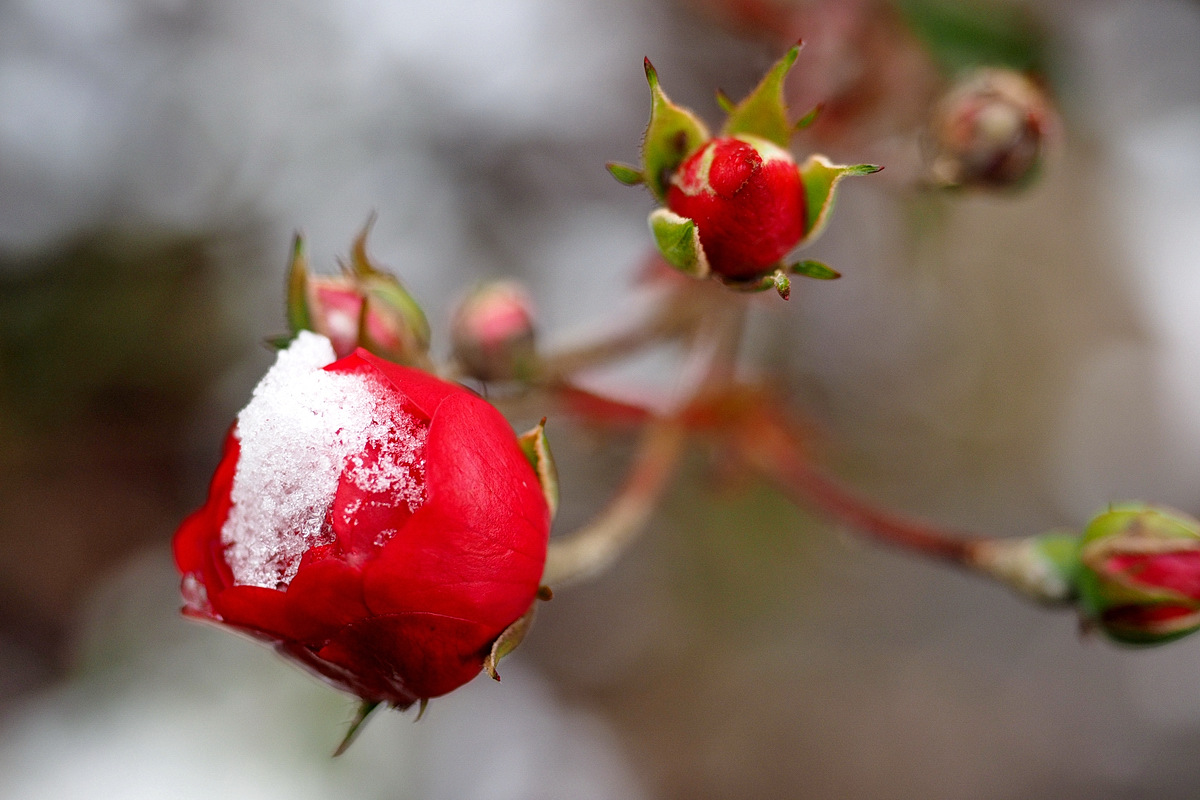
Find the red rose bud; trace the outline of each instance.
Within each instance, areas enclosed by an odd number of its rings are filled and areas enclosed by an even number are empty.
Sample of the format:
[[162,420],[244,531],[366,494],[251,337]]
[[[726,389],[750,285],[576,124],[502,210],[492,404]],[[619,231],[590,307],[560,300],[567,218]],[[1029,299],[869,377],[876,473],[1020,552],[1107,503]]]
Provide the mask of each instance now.
[[837,184],[846,176],[870,174],[882,168],[874,165],[835,166],[822,156],[812,155],[800,167],[786,150],[793,132],[813,122],[816,110],[792,122],[783,99],[783,81],[800,53],[799,42],[776,63],[752,92],[736,106],[721,93],[717,99],[729,115],[717,139],[693,113],[669,101],[649,60],[644,64],[652,98],[650,119],[643,139],[641,168],[611,162],[607,167],[616,179],[628,185],[645,184],[664,206],[651,213],[649,223],[662,259],[680,271],[695,278],[714,277],[740,290],[759,291],[773,288],[785,299],[790,295],[790,274],[822,279],[839,278],[839,273],[814,260],[786,264],[781,260],[793,247],[820,234],[832,208]]
[[394,276],[374,266],[366,255],[365,242],[367,232],[365,228],[355,242],[349,267],[338,276],[316,276],[309,273],[301,239],[297,236],[289,274],[288,297],[288,314],[293,333],[303,329],[318,332],[330,339],[337,357],[349,356],[358,346],[394,362],[414,366],[425,366],[430,342],[430,331],[423,311]]
[[452,323],[452,335],[454,355],[467,374],[482,381],[530,379],[537,368],[532,300],[521,285],[513,281],[494,281],[482,285],[470,293],[456,309]]
[[494,670],[494,643],[505,653],[523,630],[538,591],[546,554],[551,512],[534,467],[507,422],[492,406],[463,388],[359,350],[337,361],[327,338],[302,331],[259,384],[228,437],[205,505],[183,522],[174,539],[175,560],[182,575],[186,614],[219,622],[259,638],[335,686],[368,701],[402,707],[451,691],[476,676],[486,662]]
[[785,255],[800,242],[805,232],[805,189],[798,166],[788,152],[767,140],[750,135],[713,139],[684,162],[674,174],[667,192],[667,207],[671,212],[694,221],[699,230],[699,238],[710,269],[717,274],[731,279],[750,279],[774,269]]
[[1032,175],[1039,162],[1052,119],[1051,105],[1043,92],[1026,76],[1011,70],[985,68],[956,83],[936,106],[931,124],[931,133],[935,151],[931,166],[933,182],[943,186],[970,186],[999,188],[1017,185]]
[[1173,640],[1200,628],[1200,522],[1179,513],[1137,504],[1115,507],[1095,518],[1084,531],[1079,551],[1080,569],[1078,584],[1084,615],[1116,641],[1134,644],[1156,644]]

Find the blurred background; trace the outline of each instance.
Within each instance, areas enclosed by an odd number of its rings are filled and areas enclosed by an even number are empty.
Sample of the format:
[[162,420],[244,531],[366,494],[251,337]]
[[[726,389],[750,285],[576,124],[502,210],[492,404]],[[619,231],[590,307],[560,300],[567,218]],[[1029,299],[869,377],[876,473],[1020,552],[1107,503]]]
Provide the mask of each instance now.
[[[180,519],[202,501],[223,432],[272,358],[261,340],[283,331],[282,282],[291,231],[305,230],[314,266],[329,272],[374,209],[373,256],[400,274],[428,311],[442,354],[450,303],[481,277],[518,276],[533,288],[545,342],[568,341],[627,314],[630,286],[648,252],[649,194],[617,185],[602,164],[635,160],[649,105],[640,58],[650,56],[671,96],[716,123],[715,87],[739,98],[797,37],[808,42],[787,84],[796,115],[824,99],[825,116],[795,141],[797,152],[886,165],[885,173],[845,183],[829,230],[809,252],[845,274],[757,305],[745,354],[749,370],[773,377],[816,432],[825,461],[851,485],[892,508],[992,536],[1080,526],[1108,500],[1150,500],[1200,514],[1200,33],[1200,4],[1183,0],[1048,0],[1029,4],[956,0],[465,0],[6,0],[0,3],[0,798],[413,798],[1194,798],[1200,791],[1200,639],[1137,652],[1081,635],[1071,614],[1042,611],[990,584],[856,541],[793,508],[767,488],[720,474],[696,451],[644,539],[600,580],[558,593],[497,684],[482,679],[432,704],[423,721],[393,712],[375,719],[345,758],[330,760],[353,705],[248,641],[182,620],[168,542]],[[1038,174],[1008,187],[938,188],[931,179],[939,98],[979,64],[1025,71],[1053,103]],[[559,534],[588,519],[618,483],[633,442],[549,422],[565,485]],[[593,381],[637,396],[661,370],[636,364]]]

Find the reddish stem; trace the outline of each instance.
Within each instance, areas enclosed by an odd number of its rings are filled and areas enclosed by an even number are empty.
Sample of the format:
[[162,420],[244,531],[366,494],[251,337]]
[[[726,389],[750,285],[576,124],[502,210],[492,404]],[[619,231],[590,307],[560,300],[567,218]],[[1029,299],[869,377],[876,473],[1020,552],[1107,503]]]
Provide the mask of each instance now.
[[881,509],[851,492],[821,473],[801,453],[796,439],[776,423],[765,426],[757,425],[744,436],[742,443],[743,455],[796,502],[814,509],[839,522],[845,523],[883,543],[964,566],[971,565],[976,542],[966,534],[942,529],[926,523],[905,518]]

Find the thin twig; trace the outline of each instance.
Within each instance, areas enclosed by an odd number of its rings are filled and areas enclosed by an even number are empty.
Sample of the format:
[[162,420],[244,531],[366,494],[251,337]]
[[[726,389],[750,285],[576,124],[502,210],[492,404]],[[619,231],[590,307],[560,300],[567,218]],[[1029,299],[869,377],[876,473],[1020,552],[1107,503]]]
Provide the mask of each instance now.
[[554,588],[588,579],[603,571],[635,540],[647,524],[662,493],[668,484],[683,451],[685,432],[676,420],[652,422],[645,431],[630,474],[620,492],[594,520],[574,533],[551,541],[542,582]]
[[899,516],[879,508],[854,494],[820,472],[801,453],[797,442],[780,423],[755,424],[740,437],[743,456],[794,500],[883,543],[963,566],[974,566],[974,552],[979,541],[968,535]]

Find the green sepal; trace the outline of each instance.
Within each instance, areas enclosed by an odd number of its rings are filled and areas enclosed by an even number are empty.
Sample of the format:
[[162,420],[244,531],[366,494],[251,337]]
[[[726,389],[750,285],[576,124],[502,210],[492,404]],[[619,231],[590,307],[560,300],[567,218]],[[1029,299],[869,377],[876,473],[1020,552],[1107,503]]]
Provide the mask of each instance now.
[[1067,531],[1053,531],[1036,536],[1015,538],[979,539],[972,542],[968,563],[973,567],[1032,599],[1045,605],[1060,605],[1072,603],[1078,598],[1079,558],[1079,534]]
[[628,186],[634,186],[644,183],[645,179],[641,171],[635,167],[617,162],[607,162],[606,167],[612,176],[620,182]]
[[381,705],[382,702],[362,700],[350,725],[341,742],[333,754],[335,758],[344,754],[355,740],[366,722],[377,708]]
[[536,605],[536,600],[529,608],[527,612],[505,629],[493,643],[491,648],[484,660],[483,668],[495,681],[501,681],[497,669],[499,661],[518,647],[523,640],[531,626],[535,615]]
[[710,268],[700,240],[698,228],[694,221],[664,208],[658,208],[649,215],[648,222],[661,255],[670,264],[687,275],[698,278],[706,278],[710,273]]
[[756,88],[730,112],[722,133],[727,136],[750,134],[764,138],[784,148],[788,147],[793,129],[787,118],[787,109],[783,95],[783,81],[797,59],[802,44],[798,42],[789,49],[782,58],[773,65]]
[[794,274],[820,280],[832,280],[840,278],[841,274],[822,262],[811,260],[801,260],[789,266],[787,270]]
[[533,468],[543,492],[553,520],[556,515],[559,503],[559,486],[557,470],[545,431],[546,418],[543,418],[534,428],[518,437],[518,442],[523,453]]
[[302,234],[296,233],[293,240],[292,253],[288,271],[286,299],[286,315],[289,327],[293,336],[304,330],[313,330],[308,293],[308,279],[309,273]]
[[811,126],[819,117],[824,107],[824,102],[817,104],[813,109],[799,119],[794,126],[794,131],[801,131]]
[[732,114],[736,107],[736,103],[722,90],[718,89],[715,94],[718,105],[727,115]]
[[881,166],[865,164],[848,166],[832,164],[828,159],[820,155],[811,155],[800,168],[801,176],[805,188],[806,214],[805,240],[812,239],[820,233],[827,221],[834,204],[836,186],[844,177],[871,174],[882,170]]
[[[390,360],[408,364],[414,363],[414,355],[421,359],[428,351],[431,341],[431,330],[423,310],[399,280],[392,274],[376,267],[367,255],[366,241],[376,217],[373,213],[355,239],[351,252],[350,271],[356,280],[363,298],[362,315],[360,322],[360,341],[366,349]],[[374,348],[368,344],[370,338],[364,338],[366,330],[365,320],[369,308],[377,313],[384,312],[395,314],[398,318],[399,328],[412,338],[406,344],[404,353],[383,352],[377,344]]]
[[644,62],[646,77],[652,93],[652,108],[642,147],[642,176],[649,187],[659,201],[664,201],[667,188],[671,175],[682,162],[711,138],[708,128],[689,111],[671,102],[661,88],[656,71],[647,57]]

